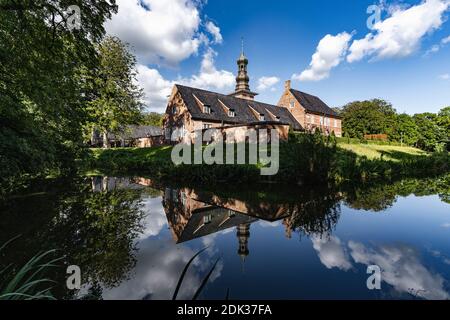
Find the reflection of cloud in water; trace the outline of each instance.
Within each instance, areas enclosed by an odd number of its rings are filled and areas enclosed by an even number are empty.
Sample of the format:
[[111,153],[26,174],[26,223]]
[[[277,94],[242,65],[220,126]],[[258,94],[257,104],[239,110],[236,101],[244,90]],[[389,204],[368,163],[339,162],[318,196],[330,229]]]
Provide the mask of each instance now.
[[147,198],[143,199],[142,204],[143,205],[142,210],[144,211],[145,215],[143,222],[144,226],[144,230],[139,239],[145,239],[152,236],[157,236],[161,232],[163,228],[167,226],[167,220],[165,212],[163,207],[161,197],[155,198]]
[[427,299],[449,299],[449,294],[443,289],[444,279],[438,274],[433,274],[425,268],[419,259],[417,251],[411,247],[404,245],[396,245],[398,246],[389,245],[381,246],[376,249],[367,248],[362,244],[350,240],[349,247],[351,250],[351,255],[355,262],[367,265],[378,265],[382,270],[382,275],[381,279],[390,285],[396,290],[400,292],[407,292],[419,297]]
[[343,245],[341,243],[340,239],[333,236],[328,239],[324,239],[317,236],[310,237],[314,248],[318,254],[321,262],[324,265],[329,269],[336,268],[346,271],[352,268],[352,265]]
[[[147,297],[150,299],[171,299],[177,283],[183,269],[190,259],[196,252],[186,246],[173,244],[172,239],[158,240],[152,239],[144,240],[139,243],[139,251],[137,255],[138,262],[130,280],[122,282],[118,287],[104,290],[103,295],[103,299],[130,299],[137,300]],[[185,277],[177,299],[190,299],[200,285],[202,280],[205,275],[201,270],[210,269],[213,259],[210,257],[206,258],[201,255],[192,263]],[[219,264],[208,282],[211,282],[218,278],[224,266]]]
[[277,227],[281,226],[281,221],[277,221],[273,222],[265,221],[261,220],[260,222],[259,220],[259,226],[263,227],[264,228]]

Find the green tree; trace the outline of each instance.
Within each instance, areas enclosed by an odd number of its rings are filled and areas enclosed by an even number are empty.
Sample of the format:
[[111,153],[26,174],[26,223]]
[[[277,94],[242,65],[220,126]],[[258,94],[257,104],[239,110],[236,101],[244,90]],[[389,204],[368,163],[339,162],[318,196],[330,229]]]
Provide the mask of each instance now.
[[422,149],[429,151],[434,151],[442,149],[446,140],[446,134],[442,127],[440,127],[438,121],[439,119],[437,115],[432,113],[423,113],[421,114],[417,114],[413,117],[418,129],[419,135],[417,143],[417,146]]
[[418,139],[419,135],[418,129],[416,124],[413,118],[407,114],[400,114],[395,117],[395,124],[393,127],[389,137],[392,140],[396,141],[401,142],[407,145],[415,145]]
[[362,139],[366,134],[390,134],[393,130],[396,112],[396,111],[391,104],[384,100],[378,99],[374,99],[369,101],[355,101],[343,106],[341,115],[343,118],[343,129],[347,137]]
[[144,113],[142,117],[142,119],[140,123],[143,125],[147,125],[152,126],[162,127],[164,115],[155,112],[151,112],[149,113]]
[[142,89],[137,85],[136,57],[129,51],[128,45],[124,43],[116,37],[107,37],[97,48],[99,56],[99,65],[93,70],[85,71],[86,80],[88,91],[90,121],[88,128],[90,132],[95,128],[100,130],[103,135],[103,141],[104,147],[109,147],[107,136],[109,132],[116,133],[121,132],[127,124],[137,124],[141,115],[143,104],[142,99],[143,93]]
[[[114,1],[74,0],[21,0],[17,1],[1,0],[0,5],[0,194],[17,186],[19,178],[39,174],[44,174],[51,170],[58,169],[62,172],[74,167],[74,160],[82,154],[82,125],[86,119],[85,101],[79,75],[80,68],[91,69],[97,64],[94,44],[100,41],[104,33],[103,24],[117,9]],[[82,13],[82,21],[78,30],[72,29],[69,23],[71,16],[67,10],[69,5],[77,5]]]
[[450,107],[445,107],[447,108],[444,108],[439,112],[437,122],[438,120],[438,124],[446,134],[446,138],[447,150],[450,151]]

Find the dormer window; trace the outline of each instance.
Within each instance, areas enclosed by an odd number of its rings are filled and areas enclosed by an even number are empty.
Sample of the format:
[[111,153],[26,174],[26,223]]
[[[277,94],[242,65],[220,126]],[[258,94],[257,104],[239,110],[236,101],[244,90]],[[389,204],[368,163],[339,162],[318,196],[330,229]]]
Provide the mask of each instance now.
[[232,118],[234,118],[236,115],[234,110],[232,109],[231,108],[228,112],[228,116]]
[[261,121],[265,121],[265,118],[264,114],[260,114],[259,120]]
[[280,116],[276,116],[276,120],[279,121],[281,121],[281,117]]
[[211,107],[208,105],[204,105],[203,108],[203,113],[207,114],[211,114]]
[[203,217],[203,224],[208,224],[212,222],[212,215],[207,215]]

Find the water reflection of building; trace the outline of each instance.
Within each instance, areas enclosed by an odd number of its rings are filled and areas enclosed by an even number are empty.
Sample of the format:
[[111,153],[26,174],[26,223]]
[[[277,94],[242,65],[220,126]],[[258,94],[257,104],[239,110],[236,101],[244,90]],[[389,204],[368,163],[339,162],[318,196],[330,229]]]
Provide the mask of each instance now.
[[[303,234],[324,234],[330,232],[336,224],[339,218],[339,202],[342,197],[340,193],[326,192],[317,192],[313,190],[305,190],[295,193],[295,201],[292,201],[292,196],[280,199],[261,200],[253,194],[226,197],[192,188],[165,188],[163,195],[163,205],[171,232],[177,243],[185,242],[236,227],[237,241],[239,245],[238,254],[244,259],[249,255],[248,244],[250,225],[259,220],[273,222],[282,220],[286,231],[286,237],[290,239],[294,231]],[[92,190],[98,192],[125,189],[139,190],[155,186],[152,180],[143,178],[126,178],[94,177],[92,181]]]
[[126,190],[124,189],[133,190],[137,190],[153,186],[153,182],[151,179],[143,178],[114,177],[105,177],[97,176],[91,178],[92,190],[95,192],[100,192],[118,190]]
[[217,207],[195,199],[194,191],[187,189],[173,189],[167,188],[165,191],[163,204],[167,216],[168,222],[174,238],[177,243],[181,243],[205,236],[241,225],[250,224],[258,220],[258,219],[237,212],[226,208]]
[[248,242],[250,235],[250,224],[240,224],[237,228],[237,236],[239,241],[239,245],[238,254],[241,257],[242,261],[245,261],[246,257],[249,255]]
[[286,230],[286,237],[290,239],[294,230],[309,234],[319,233],[323,234],[329,232],[337,222],[339,215],[338,204],[340,196],[336,194],[323,194],[305,193],[304,198],[294,203],[269,201],[246,201],[235,198],[221,197],[217,195],[188,188],[176,189],[166,188],[163,204],[170,228],[177,244],[235,227],[237,231],[236,235],[239,244],[238,255],[244,260],[249,255],[248,242],[250,234],[250,225],[259,220],[271,222],[282,220]]

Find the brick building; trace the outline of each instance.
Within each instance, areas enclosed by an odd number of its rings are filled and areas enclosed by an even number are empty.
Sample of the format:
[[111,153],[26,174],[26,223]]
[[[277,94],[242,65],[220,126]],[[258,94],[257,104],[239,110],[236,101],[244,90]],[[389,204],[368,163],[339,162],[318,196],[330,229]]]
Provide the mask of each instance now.
[[223,132],[233,132],[239,142],[239,137],[245,138],[245,133],[247,129],[265,130],[276,129],[279,133],[281,139],[287,139],[289,130],[302,131],[312,130],[319,126],[326,134],[334,131],[337,136],[341,135],[341,121],[337,114],[318,98],[292,89],[289,81],[278,106],[259,102],[254,99],[257,94],[250,90],[249,79],[247,68],[249,61],[242,52],[237,62],[238,68],[235,91],[228,95],[208,91],[181,85],[175,85],[169,99],[164,120],[164,133],[166,141],[191,141],[196,132],[215,127]]
[[317,97],[291,88],[291,80],[285,82],[285,89],[283,94],[277,105],[284,108],[290,112],[306,131],[315,131],[317,127],[325,134],[331,134],[333,131],[337,137],[342,137],[342,121],[338,114],[325,104],[321,99]]

